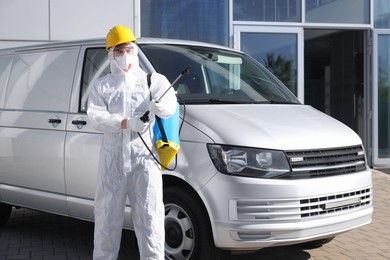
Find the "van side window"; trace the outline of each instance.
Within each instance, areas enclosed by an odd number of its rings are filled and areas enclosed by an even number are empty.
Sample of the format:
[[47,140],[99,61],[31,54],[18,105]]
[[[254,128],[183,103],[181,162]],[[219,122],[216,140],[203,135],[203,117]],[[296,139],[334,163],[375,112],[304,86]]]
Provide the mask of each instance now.
[[28,52],[15,55],[9,78],[5,100],[5,108],[8,109],[26,110],[67,112],[69,109],[70,97],[73,83],[74,73],[74,69],[76,65],[78,52],[78,48],[71,48],[67,49],[56,49]]
[[4,105],[4,103],[5,97],[6,87],[8,83],[8,78],[12,62],[12,56],[2,56],[0,60],[0,107],[1,109]]
[[104,48],[91,48],[86,50],[84,61],[82,74],[81,89],[80,96],[81,94],[80,105],[80,112],[86,112],[88,103],[88,97],[91,90],[93,81],[98,78],[102,77],[109,73],[110,73],[110,68],[107,53]]

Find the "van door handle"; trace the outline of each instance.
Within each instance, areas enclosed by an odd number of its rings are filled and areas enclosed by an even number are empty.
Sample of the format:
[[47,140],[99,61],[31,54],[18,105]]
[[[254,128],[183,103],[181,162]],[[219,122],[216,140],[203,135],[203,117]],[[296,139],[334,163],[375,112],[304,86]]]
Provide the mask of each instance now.
[[51,118],[53,119],[49,119],[48,122],[54,124],[60,124],[62,122],[61,119],[55,118]]
[[73,119],[72,124],[77,125],[83,125],[83,126],[87,124],[87,122],[83,120],[74,120]]
[[76,125],[77,129],[82,129],[87,123],[86,121],[81,118],[80,118],[76,120],[74,120],[73,119],[72,124]]

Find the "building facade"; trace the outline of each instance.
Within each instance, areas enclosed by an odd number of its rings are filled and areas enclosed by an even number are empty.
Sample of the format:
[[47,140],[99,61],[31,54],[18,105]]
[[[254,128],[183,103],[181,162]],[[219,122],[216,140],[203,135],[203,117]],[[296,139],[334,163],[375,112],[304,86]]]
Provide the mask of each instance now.
[[228,46],[247,52],[277,75],[303,103],[310,105],[343,122],[359,134],[365,145],[370,165],[374,167],[390,167],[390,0],[193,0],[185,1],[163,0],[116,0],[112,1],[92,0],[69,0],[65,1],[53,0],[0,0],[0,48],[33,43],[100,37],[104,37],[110,27],[116,24],[122,24],[133,28],[136,36],[174,38],[203,41]]

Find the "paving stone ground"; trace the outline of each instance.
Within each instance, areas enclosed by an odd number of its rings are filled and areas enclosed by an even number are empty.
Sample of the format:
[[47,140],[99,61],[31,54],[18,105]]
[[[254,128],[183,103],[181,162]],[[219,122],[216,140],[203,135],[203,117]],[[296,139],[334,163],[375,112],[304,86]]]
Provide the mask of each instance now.
[[[43,260],[61,260],[92,259],[93,241],[93,223],[26,209],[13,209],[12,215],[8,224],[0,229],[0,260],[24,259]],[[329,243],[319,248],[309,250],[298,246],[288,246],[262,249],[255,253],[244,255],[234,255],[226,254],[226,260],[266,260],[270,259],[297,260],[313,259],[320,260],[369,260],[390,259],[390,175],[373,169],[374,195],[374,212],[372,224],[339,235]],[[138,252],[133,231],[123,231],[119,260],[131,259],[139,260]]]

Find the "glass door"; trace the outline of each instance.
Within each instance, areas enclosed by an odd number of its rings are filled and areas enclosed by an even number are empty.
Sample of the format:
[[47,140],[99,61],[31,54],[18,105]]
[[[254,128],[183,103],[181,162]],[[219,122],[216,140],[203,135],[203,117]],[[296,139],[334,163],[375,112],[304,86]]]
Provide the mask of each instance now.
[[362,140],[365,141],[366,133],[365,129],[368,125],[366,118],[366,83],[367,53],[366,48],[367,30],[335,29],[305,29],[304,34],[305,41],[304,45],[305,67],[304,77],[305,95],[305,104],[308,104],[342,122],[358,133]]
[[390,164],[390,30],[375,30],[373,36],[373,68],[373,84],[374,82],[373,91],[373,165],[378,167],[388,165]]
[[246,52],[266,67],[282,81],[298,98],[302,103],[304,102],[303,87],[303,29],[301,28],[266,27],[262,26],[240,25],[236,25],[234,28],[234,48]]

